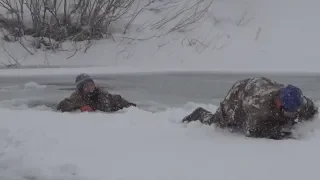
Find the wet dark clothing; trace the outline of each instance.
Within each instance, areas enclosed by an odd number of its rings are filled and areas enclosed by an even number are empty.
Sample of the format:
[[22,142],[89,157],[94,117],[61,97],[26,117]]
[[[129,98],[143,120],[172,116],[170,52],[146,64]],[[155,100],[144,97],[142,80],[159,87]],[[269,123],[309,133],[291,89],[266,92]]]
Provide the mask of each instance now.
[[136,104],[130,102],[121,97],[120,95],[116,94],[110,94],[107,92],[103,91],[100,89],[96,89],[95,93],[91,96],[86,95],[82,94],[79,90],[75,91],[70,97],[65,99],[58,104],[57,110],[60,111],[65,112],[69,112],[73,111],[80,110],[80,108],[86,106],[90,106],[94,111],[113,112],[132,106],[136,106]]
[[276,101],[279,99],[280,90],[285,87],[284,85],[276,82],[264,77],[259,77],[255,78],[250,78],[238,81],[232,87],[214,114],[211,112],[200,107],[195,110],[181,121],[186,122],[199,120],[202,123],[210,125],[214,123],[218,127],[231,129],[229,130],[243,133],[247,136],[254,137],[259,137],[275,139],[282,139],[291,135],[290,129],[298,122],[311,120],[318,112],[318,108],[313,101],[303,95],[303,102],[298,111],[293,113],[284,111],[281,107],[277,107]]

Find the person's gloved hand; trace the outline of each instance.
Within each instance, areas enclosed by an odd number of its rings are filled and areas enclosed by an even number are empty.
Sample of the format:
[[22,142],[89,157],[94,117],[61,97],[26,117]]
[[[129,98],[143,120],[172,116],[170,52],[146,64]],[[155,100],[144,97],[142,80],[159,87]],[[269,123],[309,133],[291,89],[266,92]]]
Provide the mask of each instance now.
[[80,108],[81,112],[93,112],[94,111],[92,107],[87,105],[85,106],[83,106]]

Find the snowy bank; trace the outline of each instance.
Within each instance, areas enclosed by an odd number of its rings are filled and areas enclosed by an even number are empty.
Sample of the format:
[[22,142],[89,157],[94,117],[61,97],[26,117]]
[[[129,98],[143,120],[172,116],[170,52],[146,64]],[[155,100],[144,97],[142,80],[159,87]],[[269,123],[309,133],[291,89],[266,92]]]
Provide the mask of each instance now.
[[[316,122],[302,128],[304,137],[300,140],[290,140],[278,141],[262,139],[252,139],[239,136],[197,123],[193,123],[186,125],[179,122],[194,106],[189,105],[182,108],[168,109],[162,112],[152,113],[133,108],[127,109],[121,112],[113,114],[98,113],[94,114],[84,113],[80,114],[58,113],[33,110],[14,110],[0,109],[1,116],[0,125],[0,178],[9,180],[20,179],[35,179],[54,180],[58,179],[75,180],[121,179],[125,180],[158,179],[200,179],[204,180],[208,179],[253,180],[288,179],[292,180],[311,179],[317,179],[319,158],[318,153],[320,149],[319,134],[320,123]],[[205,107],[213,110],[215,108]]]
[[[135,20],[132,26],[126,35],[115,33],[113,39],[94,41],[89,50],[85,53],[81,50],[74,54],[74,51],[53,53],[49,52],[38,51],[35,55],[31,56],[17,43],[4,44],[5,49],[18,60],[21,65],[82,66],[107,66],[114,69],[133,68],[137,71],[144,71],[149,69],[153,71],[184,70],[222,71],[227,72],[303,72],[319,72],[319,52],[318,48],[320,40],[318,34],[320,26],[316,23],[320,14],[318,10],[319,1],[313,0],[302,1],[294,0],[284,0],[280,2],[276,0],[219,0],[214,2],[211,9],[202,20],[192,26],[197,28],[184,32],[173,32],[163,36],[154,36],[167,31],[169,26],[154,32],[151,28],[141,28],[147,24],[166,15],[166,11],[159,13],[149,10],[143,11]],[[3,63],[7,63],[10,58],[4,51],[0,56]],[[164,5],[168,1],[157,1],[157,6]],[[126,23],[119,21],[118,25],[121,30]]]

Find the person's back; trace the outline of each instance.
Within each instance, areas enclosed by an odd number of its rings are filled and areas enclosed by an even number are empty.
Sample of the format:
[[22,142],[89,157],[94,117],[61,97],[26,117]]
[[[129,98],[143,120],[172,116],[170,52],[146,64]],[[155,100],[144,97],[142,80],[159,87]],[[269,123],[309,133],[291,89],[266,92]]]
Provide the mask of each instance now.
[[[289,121],[286,119],[282,119],[280,115],[280,110],[275,108],[273,104],[277,95],[281,88],[285,86],[276,82],[263,77],[259,78],[250,78],[237,82],[231,89],[221,104],[220,109],[216,114],[213,120],[215,121],[217,125],[223,128],[226,127],[230,128],[235,131],[239,131],[245,133],[250,136],[268,136],[268,135],[262,135],[271,128],[277,128],[281,129],[280,125],[283,126]],[[217,118],[221,116],[224,118]],[[273,131],[277,131],[276,129]]]
[[284,85],[263,77],[257,78],[249,78],[236,82],[232,87],[214,114],[202,108],[198,108],[188,116],[183,119],[183,121],[190,122],[190,121],[199,120],[204,123],[209,124],[215,123],[219,127],[224,128],[228,128],[233,131],[245,133],[247,136],[262,137],[266,137],[276,139],[280,139],[289,134],[282,131],[287,127],[291,128],[295,123],[296,118],[298,118],[306,120],[311,118],[317,111],[317,109],[311,100],[303,96],[301,90],[291,85],[285,87]]

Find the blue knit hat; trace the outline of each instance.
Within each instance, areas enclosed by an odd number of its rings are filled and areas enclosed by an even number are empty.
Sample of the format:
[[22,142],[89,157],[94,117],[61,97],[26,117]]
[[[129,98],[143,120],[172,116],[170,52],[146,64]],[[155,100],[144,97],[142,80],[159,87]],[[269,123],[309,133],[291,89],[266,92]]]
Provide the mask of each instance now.
[[280,102],[284,110],[292,112],[296,111],[301,105],[303,102],[302,95],[303,97],[302,91],[298,88],[294,86],[289,84],[289,85],[282,89],[281,88],[280,95]]
[[92,81],[90,82],[94,82],[91,76],[87,75],[89,74],[81,73],[83,74],[79,74],[76,78],[75,84],[77,89],[80,90],[82,89],[84,84],[87,82]]

